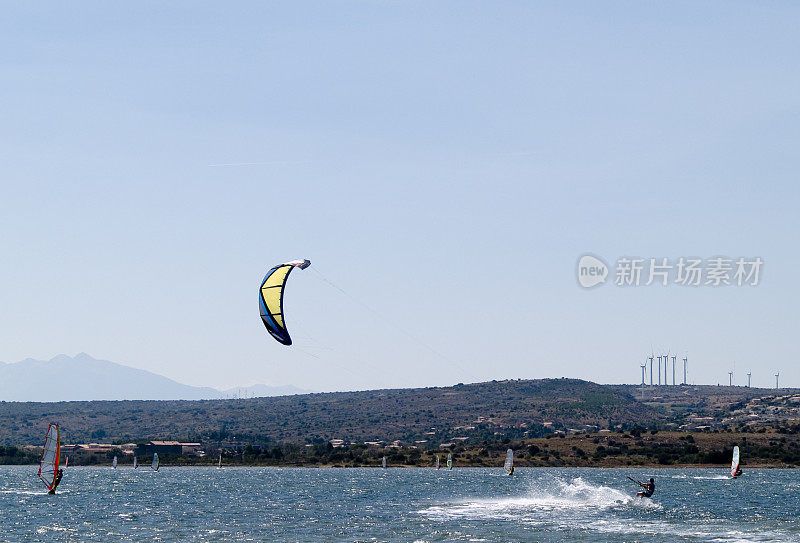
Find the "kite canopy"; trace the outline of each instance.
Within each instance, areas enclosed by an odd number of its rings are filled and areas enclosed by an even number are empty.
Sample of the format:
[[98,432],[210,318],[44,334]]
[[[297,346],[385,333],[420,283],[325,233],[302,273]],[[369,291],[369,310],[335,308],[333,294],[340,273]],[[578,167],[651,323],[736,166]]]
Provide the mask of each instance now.
[[262,280],[259,293],[259,302],[261,318],[267,330],[276,340],[285,345],[290,346],[292,342],[285,325],[283,310],[283,298],[285,285],[291,271],[295,268],[305,269],[311,265],[310,260],[295,260],[273,267]]

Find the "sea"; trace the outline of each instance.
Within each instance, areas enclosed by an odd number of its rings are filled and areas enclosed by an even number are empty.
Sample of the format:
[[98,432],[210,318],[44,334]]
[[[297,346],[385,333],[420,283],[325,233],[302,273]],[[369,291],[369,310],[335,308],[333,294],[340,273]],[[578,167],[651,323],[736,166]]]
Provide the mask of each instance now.
[[[732,481],[725,469],[627,469],[517,468],[513,476],[506,476],[502,469],[342,468],[165,467],[156,472],[147,467],[68,467],[56,495],[47,495],[34,466],[0,466],[0,541],[50,542],[163,541],[441,542],[445,541],[596,542],[800,542],[800,470],[747,469],[741,478]],[[655,477],[656,491],[652,499],[635,498],[636,485],[627,478],[644,480]]]

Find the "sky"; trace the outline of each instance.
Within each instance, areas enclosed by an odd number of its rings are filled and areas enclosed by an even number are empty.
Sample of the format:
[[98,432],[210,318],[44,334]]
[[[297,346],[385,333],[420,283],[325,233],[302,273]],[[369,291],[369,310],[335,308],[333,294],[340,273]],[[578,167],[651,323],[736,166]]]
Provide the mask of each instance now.
[[[6,362],[84,352],[191,384],[224,388],[261,383],[324,391],[442,385],[510,378],[575,377],[603,383],[639,383],[645,357],[668,352],[688,359],[690,383],[742,383],[751,370],[753,386],[800,384],[797,362],[800,105],[800,6],[794,3],[704,2],[477,2],[461,1],[32,3],[8,6],[0,23],[0,359]],[[762,258],[757,286],[616,286],[613,269],[606,283],[587,290],[578,284],[577,261],[584,254],[594,254],[612,267],[619,258]],[[285,296],[286,322],[295,344],[285,348],[267,334],[257,313],[258,284],[270,266],[300,257],[312,260],[311,268],[291,274]]]

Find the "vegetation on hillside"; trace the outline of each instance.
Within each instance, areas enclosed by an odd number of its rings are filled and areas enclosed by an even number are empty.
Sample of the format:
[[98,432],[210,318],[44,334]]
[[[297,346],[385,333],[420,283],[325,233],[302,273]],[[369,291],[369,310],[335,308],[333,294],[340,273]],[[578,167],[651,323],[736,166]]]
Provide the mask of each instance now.
[[0,402],[0,444],[40,444],[49,422],[59,422],[64,442],[103,442],[122,443],[153,439],[174,439],[188,441],[238,441],[260,446],[281,442],[311,443],[330,440],[404,442],[424,441],[435,446],[461,437],[474,442],[490,439],[499,434],[512,438],[533,437],[571,428],[649,425],[662,422],[663,417],[659,411],[637,401],[627,392],[579,380],[559,379],[553,380],[492,382],[441,388],[405,389],[317,394],[236,400],[25,403]]
[[[515,380],[436,388],[364,391],[235,400],[26,403],[0,402],[0,463],[34,462],[38,456],[15,446],[40,445],[49,422],[59,422],[63,443],[140,443],[155,439],[201,442],[208,456],[161,458],[172,463],[213,463],[221,451],[226,464],[372,466],[386,455],[391,465],[431,466],[435,455],[452,452],[460,465],[498,466],[507,447],[516,449],[520,466],[580,466],[708,464],[726,463],[734,443],[744,448],[747,460],[772,465],[800,465],[800,395],[793,391],[771,391],[738,387],[685,386],[656,387],[608,386],[568,378],[529,381]],[[113,453],[73,458],[76,463],[108,463]],[[133,461],[117,450],[121,463]]]

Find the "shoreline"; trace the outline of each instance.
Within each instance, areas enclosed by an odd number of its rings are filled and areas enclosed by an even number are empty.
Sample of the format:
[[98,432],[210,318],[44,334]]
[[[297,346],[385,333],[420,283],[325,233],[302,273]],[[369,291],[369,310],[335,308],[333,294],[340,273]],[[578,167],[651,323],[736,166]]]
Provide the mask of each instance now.
[[[436,471],[454,471],[464,469],[493,469],[502,470],[502,466],[470,465],[454,466],[453,470],[442,467],[438,470],[432,466],[406,465],[389,465],[385,468],[378,465],[308,464],[300,465],[285,464],[277,465],[249,463],[224,464],[220,467],[215,464],[185,463],[161,463],[159,468],[186,468],[191,467],[215,469],[246,468],[340,469],[428,469]],[[644,469],[675,470],[699,470],[703,469],[729,472],[730,466],[726,464],[712,465],[708,464],[662,465],[656,463],[624,466],[620,465],[607,466],[564,465],[556,466],[552,465],[548,466],[515,465],[515,469],[586,469],[621,470]],[[745,471],[756,469],[800,469],[798,466],[759,463],[744,465]],[[63,469],[78,468],[104,468],[122,470],[133,470],[132,465],[119,465],[114,469],[111,464],[75,464]],[[39,463],[26,463],[24,464],[0,464],[0,467],[11,466],[19,466],[36,467]],[[142,465],[136,470],[151,471],[149,465]]]
[[[225,449],[214,443],[204,444],[205,456],[168,454],[159,450],[162,465],[216,467],[221,452],[223,466],[316,467],[379,467],[384,456],[389,466],[425,468],[435,466],[437,456],[443,464],[449,454],[457,468],[472,467],[492,468],[502,466],[508,449],[514,450],[515,467],[638,468],[709,468],[722,469],[730,465],[733,449],[737,445],[742,452],[742,467],[746,470],[750,468],[785,468],[800,467],[800,434],[766,433],[701,432],[690,433],[666,431],[633,432],[587,433],[513,440],[508,439],[423,448],[413,445],[394,445],[384,446],[361,443],[338,442],[335,446],[325,441],[313,444],[281,443],[266,445],[248,445],[238,450]],[[71,466],[87,465],[110,466],[114,456],[118,457],[120,469],[132,466],[133,454],[115,446],[110,451],[83,453],[77,451],[61,452],[68,455]],[[38,464],[41,448],[5,447],[6,455],[0,457],[0,464]],[[146,469],[151,456],[138,454],[141,467]]]

